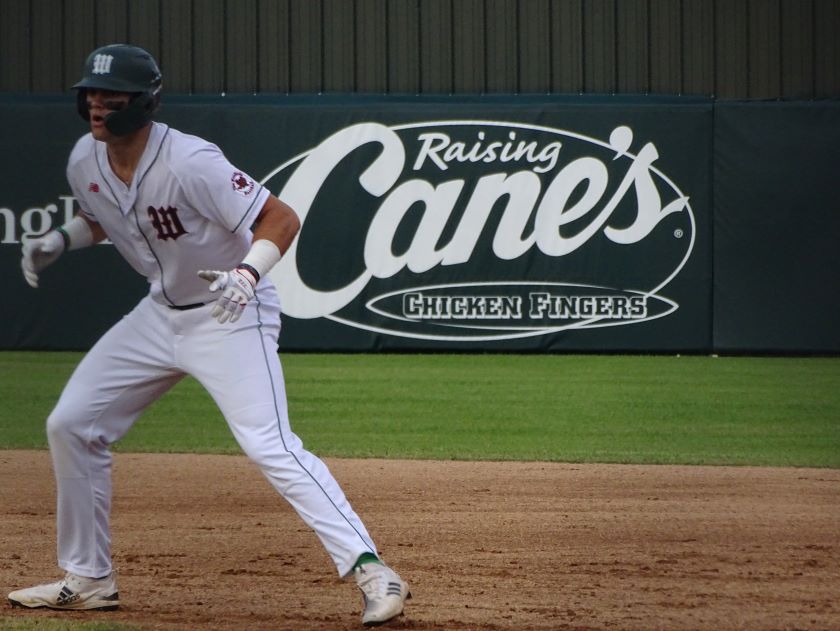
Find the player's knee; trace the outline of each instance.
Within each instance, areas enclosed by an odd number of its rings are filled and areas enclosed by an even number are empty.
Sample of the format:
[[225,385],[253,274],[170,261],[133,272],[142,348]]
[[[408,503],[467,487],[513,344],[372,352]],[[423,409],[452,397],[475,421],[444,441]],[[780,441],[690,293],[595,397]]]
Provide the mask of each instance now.
[[48,440],[51,445],[59,443],[64,443],[72,441],[76,441],[82,438],[81,424],[77,420],[77,416],[58,407],[47,417],[46,430]]

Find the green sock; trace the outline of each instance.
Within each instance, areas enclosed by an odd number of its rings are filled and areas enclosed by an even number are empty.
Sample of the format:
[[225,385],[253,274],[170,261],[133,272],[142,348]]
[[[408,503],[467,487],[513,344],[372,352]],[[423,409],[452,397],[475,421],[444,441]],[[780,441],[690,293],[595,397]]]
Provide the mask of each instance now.
[[381,560],[373,553],[362,553],[359,557],[353,567],[354,570],[367,563],[372,563],[383,564]]

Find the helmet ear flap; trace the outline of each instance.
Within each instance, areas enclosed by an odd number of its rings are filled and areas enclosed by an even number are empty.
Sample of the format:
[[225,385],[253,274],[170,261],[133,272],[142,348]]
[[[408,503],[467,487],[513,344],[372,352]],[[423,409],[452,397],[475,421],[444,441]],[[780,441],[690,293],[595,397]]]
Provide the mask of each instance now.
[[142,128],[151,121],[159,103],[159,89],[153,93],[145,92],[136,94],[124,109],[108,114],[105,119],[105,127],[116,136],[123,136]]

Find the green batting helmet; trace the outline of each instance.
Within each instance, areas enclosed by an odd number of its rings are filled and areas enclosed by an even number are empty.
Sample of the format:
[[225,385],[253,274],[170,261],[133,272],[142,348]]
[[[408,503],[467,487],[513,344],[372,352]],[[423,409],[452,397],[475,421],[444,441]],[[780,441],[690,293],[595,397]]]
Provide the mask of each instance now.
[[86,98],[86,89],[100,89],[130,93],[132,97],[127,107],[109,114],[105,117],[105,127],[117,136],[125,135],[142,128],[150,122],[159,105],[162,77],[157,64],[151,54],[139,47],[123,44],[112,44],[94,50],[88,57],[84,65],[82,79],[72,87],[77,90],[77,104],[79,112],[83,119],[90,120],[89,109]]

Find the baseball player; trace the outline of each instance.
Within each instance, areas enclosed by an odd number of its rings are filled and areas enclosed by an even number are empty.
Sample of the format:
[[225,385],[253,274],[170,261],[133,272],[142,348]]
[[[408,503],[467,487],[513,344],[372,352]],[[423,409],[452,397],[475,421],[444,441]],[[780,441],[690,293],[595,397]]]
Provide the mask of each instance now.
[[67,177],[81,211],[65,225],[23,245],[22,269],[26,282],[37,289],[40,272],[67,251],[90,246],[107,237],[133,268],[148,279],[150,293],[96,343],[76,368],[46,423],[57,486],[57,564],[67,573],[62,580],[9,593],[12,606],[76,610],[117,608],[120,603],[110,553],[111,444],[124,436],[141,412],[189,373],[211,393],[243,451],[258,464],[266,478],[316,533],[342,577],[354,575],[364,599],[363,625],[375,626],[402,614],[409,585],[380,560],[370,535],[325,464],[305,449],[290,427],[284,382],[277,352],[280,312],[277,294],[267,275],[293,241],[301,225],[295,212],[245,173],[231,165],[217,146],[153,121],[161,93],[161,74],[153,57],[141,48],[117,43],[94,50],[85,62],[82,79],[76,84],[78,113],[90,124],[90,131],[77,142],[68,160]]

